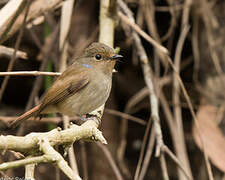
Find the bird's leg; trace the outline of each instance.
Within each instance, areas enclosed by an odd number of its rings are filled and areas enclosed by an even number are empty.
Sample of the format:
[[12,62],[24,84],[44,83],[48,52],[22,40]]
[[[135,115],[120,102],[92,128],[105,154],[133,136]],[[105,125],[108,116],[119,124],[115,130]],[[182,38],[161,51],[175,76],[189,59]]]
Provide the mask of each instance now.
[[93,120],[95,122],[99,125],[101,122],[101,120],[98,116],[90,114],[86,114],[85,117],[83,116],[80,117],[81,120],[85,122],[89,120]]
[[104,103],[103,105],[99,107],[95,110],[85,115],[87,116],[85,118],[83,117],[80,119],[84,121],[91,120],[92,120],[97,123],[98,127],[101,123],[101,119],[103,114],[104,108]]
[[86,114],[86,120],[92,120],[98,124],[96,125],[100,125],[101,121],[101,118],[96,115],[92,114]]

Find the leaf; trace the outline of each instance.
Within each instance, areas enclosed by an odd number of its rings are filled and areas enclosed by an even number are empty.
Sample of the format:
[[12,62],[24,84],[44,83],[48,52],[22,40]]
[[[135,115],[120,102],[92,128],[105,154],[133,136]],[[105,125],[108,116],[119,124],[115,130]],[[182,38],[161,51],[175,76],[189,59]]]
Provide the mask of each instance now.
[[[218,108],[215,107],[210,105],[201,105],[197,113],[197,117],[198,127],[197,129],[195,125],[193,125],[193,136],[196,143],[198,147],[202,150],[202,142],[203,140],[204,144],[204,149],[212,163],[219,169],[224,172],[225,172],[225,138],[218,126],[217,123],[216,119],[221,118],[223,114],[223,112],[218,112]],[[200,140],[199,132],[201,136],[202,141]]]

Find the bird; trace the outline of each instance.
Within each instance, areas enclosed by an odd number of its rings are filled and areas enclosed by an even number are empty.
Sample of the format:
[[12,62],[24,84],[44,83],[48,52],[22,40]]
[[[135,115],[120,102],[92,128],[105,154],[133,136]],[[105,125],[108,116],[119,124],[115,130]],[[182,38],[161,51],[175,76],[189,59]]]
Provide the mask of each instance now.
[[31,109],[20,116],[9,124],[9,128],[15,128],[22,122],[33,116],[36,117],[43,114],[56,113],[60,113],[64,115],[71,116],[81,116],[87,115],[96,109],[104,104],[107,100],[110,94],[112,83],[112,76],[113,70],[117,60],[124,56],[115,53],[114,49],[102,43],[94,42],[86,48],[82,54],[77,58],[72,63],[55,81],[44,96],[40,104]]

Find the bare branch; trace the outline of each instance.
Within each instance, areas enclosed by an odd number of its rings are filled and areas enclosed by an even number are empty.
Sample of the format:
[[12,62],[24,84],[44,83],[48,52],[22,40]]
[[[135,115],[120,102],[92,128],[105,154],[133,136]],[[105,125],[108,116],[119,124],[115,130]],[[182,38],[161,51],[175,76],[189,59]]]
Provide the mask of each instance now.
[[[31,3],[30,11],[27,18],[27,22],[31,21],[36,18],[42,16],[44,12],[45,13],[57,7],[63,1],[61,0],[53,0],[49,1],[43,0],[37,0]],[[5,20],[2,26],[0,26],[0,28],[4,26],[5,27],[8,29],[0,29],[0,41],[1,43],[8,39],[11,36],[20,28],[23,22],[23,18],[24,14],[23,13],[19,13],[21,14],[12,22],[11,21],[8,17],[6,22]],[[13,1],[18,2],[22,1],[15,0]],[[12,28],[8,28],[11,24]],[[17,14],[14,9],[13,13],[15,13]],[[26,2],[27,1],[23,0],[23,5],[25,1]],[[23,8],[18,9],[21,11],[22,9]]]
[[[28,2],[25,14],[24,13],[22,24],[22,28],[21,28],[17,37],[17,39],[15,45],[15,49],[12,56],[9,64],[7,70],[8,72],[12,70],[16,57],[16,53],[18,49],[21,42],[24,30],[27,17],[30,7],[30,3],[32,2]],[[0,93],[0,101],[1,101],[5,90],[9,79],[9,76],[6,76],[3,81],[1,86]],[[1,34],[0,36],[1,38]]]
[[1,171],[6,170],[12,168],[14,168],[26,165],[35,163],[48,162],[54,162],[52,161],[46,160],[49,158],[45,157],[48,155],[41,155],[43,156],[31,157],[25,159],[17,160],[12,162],[8,162],[0,164],[0,169]]
[[81,180],[81,178],[76,174],[73,171],[68,165],[66,161],[63,158],[50,144],[49,140],[47,138],[43,137],[40,139],[39,146],[40,144],[40,150],[44,152],[43,153],[47,155],[48,160],[53,161],[55,161],[56,165],[72,180]]
[[[0,56],[12,57],[15,50],[12,48],[7,47],[0,45]],[[27,59],[28,57],[27,58],[27,53],[22,51],[19,51],[19,49],[16,53],[16,58],[18,58]]]
[[[154,128],[156,136],[156,156],[160,157],[161,167],[165,169],[162,169],[164,176],[166,180],[168,176],[168,171],[167,173],[165,158],[163,153],[160,154],[162,148],[164,144],[160,122],[159,114],[158,109],[158,98],[156,95],[153,82],[153,77],[150,65],[148,59],[147,55],[143,46],[142,45],[140,38],[137,33],[133,30],[132,34],[134,42],[136,46],[139,57],[142,64],[142,69],[146,86],[148,87],[149,93],[149,98],[151,106],[151,117],[153,121]],[[121,8],[125,11],[126,11],[128,18],[127,19],[134,24],[134,19],[131,12],[124,2],[122,0],[118,0],[119,4]],[[143,143],[142,146],[145,146],[145,143]],[[139,174],[135,176],[138,178]],[[133,25],[132,28],[134,28]]]
[[133,22],[121,12],[118,12],[118,14],[121,19],[122,20],[127,24],[130,26],[139,34],[154,46],[163,53],[166,54],[168,54],[168,50],[153,39],[146,33],[136,24]]
[[109,162],[109,163],[112,168],[114,173],[115,173],[117,180],[123,180],[123,178],[113,158],[110,152],[107,147],[99,143],[97,143],[97,146],[102,150],[106,157]]
[[37,150],[39,139],[40,138],[44,137],[48,139],[48,140],[52,146],[57,145],[67,144],[82,139],[93,139],[94,137],[94,140],[102,142],[104,144],[108,144],[102,135],[102,134],[97,128],[97,124],[92,120],[88,120],[80,126],[75,125],[71,125],[70,129],[62,130],[58,129],[54,129],[48,132],[42,133],[31,133],[23,137],[19,136],[13,136],[9,135],[5,136],[1,135],[0,138],[0,150],[12,150],[24,153],[28,153],[31,152],[36,149]]
[[15,71],[13,72],[0,72],[0,76],[58,76],[62,74],[58,72],[49,72],[33,71]]

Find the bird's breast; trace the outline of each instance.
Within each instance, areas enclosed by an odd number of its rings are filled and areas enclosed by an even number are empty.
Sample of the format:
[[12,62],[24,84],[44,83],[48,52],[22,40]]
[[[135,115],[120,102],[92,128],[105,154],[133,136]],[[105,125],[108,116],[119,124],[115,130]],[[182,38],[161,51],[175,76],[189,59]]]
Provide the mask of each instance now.
[[71,116],[78,115],[84,115],[89,113],[101,106],[101,105],[105,103],[109,96],[111,90],[112,78],[112,77],[103,73],[95,72],[97,73],[90,73],[90,79],[87,85],[79,91],[70,97],[66,99],[57,105],[58,111],[63,114]]

